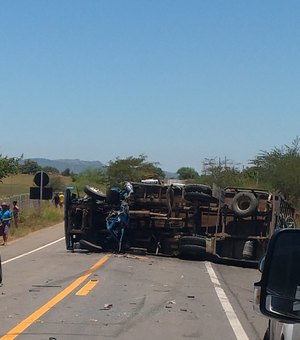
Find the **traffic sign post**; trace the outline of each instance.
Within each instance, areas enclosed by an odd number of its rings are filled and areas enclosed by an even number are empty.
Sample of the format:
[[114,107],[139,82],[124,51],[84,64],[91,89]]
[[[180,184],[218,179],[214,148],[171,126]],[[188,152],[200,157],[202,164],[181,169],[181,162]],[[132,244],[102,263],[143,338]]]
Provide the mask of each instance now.
[[33,180],[35,184],[39,187],[44,187],[48,185],[49,183],[49,177],[47,173],[43,171],[40,171],[36,173]]
[[39,199],[41,204],[42,199],[43,200],[48,200],[52,198],[53,190],[49,187],[45,187],[48,185],[49,181],[49,177],[47,173],[43,171],[38,171],[35,175],[33,180],[37,187],[30,187],[30,199]]
[[30,199],[35,199],[40,200],[41,198],[42,197],[42,200],[51,200],[53,195],[53,189],[49,187],[44,187],[42,191],[42,196],[41,195],[40,187],[30,187]]
[[43,193],[43,176],[44,172],[42,171],[41,170],[40,181],[40,207],[41,209],[41,205]]

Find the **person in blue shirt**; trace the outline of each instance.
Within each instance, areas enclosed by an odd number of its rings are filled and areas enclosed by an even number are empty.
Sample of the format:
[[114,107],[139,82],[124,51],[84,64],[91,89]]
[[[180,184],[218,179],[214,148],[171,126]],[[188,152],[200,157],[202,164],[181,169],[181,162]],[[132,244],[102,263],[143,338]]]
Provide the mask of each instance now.
[[3,245],[7,245],[8,237],[8,231],[10,224],[10,220],[11,222],[12,215],[7,204],[4,201],[1,205],[0,220],[1,225],[3,233],[3,241],[4,241]]

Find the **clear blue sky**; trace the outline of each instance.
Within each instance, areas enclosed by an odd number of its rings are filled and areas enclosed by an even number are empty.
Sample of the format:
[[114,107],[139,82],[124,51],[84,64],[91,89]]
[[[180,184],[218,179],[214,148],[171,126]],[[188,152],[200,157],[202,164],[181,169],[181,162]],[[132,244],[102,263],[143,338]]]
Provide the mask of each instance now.
[[0,155],[12,157],[24,154],[24,158],[42,157],[52,159],[66,159],[99,160],[105,164],[110,160],[145,154],[149,161],[158,162],[164,170],[174,171],[183,166],[193,167],[200,172],[205,158],[226,158],[245,165],[261,151],[288,145],[299,135],[300,121],[300,1],[253,0],[55,0],[0,0],[0,32],[1,42],[0,65],[0,106],[1,126]]

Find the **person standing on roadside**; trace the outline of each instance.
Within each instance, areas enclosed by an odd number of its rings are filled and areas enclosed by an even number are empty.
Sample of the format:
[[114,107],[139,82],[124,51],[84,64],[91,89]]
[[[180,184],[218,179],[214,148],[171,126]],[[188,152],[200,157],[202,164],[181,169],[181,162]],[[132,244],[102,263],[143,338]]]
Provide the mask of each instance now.
[[59,194],[57,193],[56,192],[53,198],[53,201],[56,208],[60,207],[59,206]]
[[12,214],[15,227],[18,228],[19,214],[19,206],[17,205],[17,201],[13,201],[13,203]]
[[8,232],[12,215],[9,209],[7,204],[4,201],[1,205],[1,214],[0,219],[3,232],[3,241],[4,241],[3,245],[7,245],[8,237]]
[[64,203],[64,196],[63,192],[60,192],[59,195],[59,204],[60,208],[62,208]]

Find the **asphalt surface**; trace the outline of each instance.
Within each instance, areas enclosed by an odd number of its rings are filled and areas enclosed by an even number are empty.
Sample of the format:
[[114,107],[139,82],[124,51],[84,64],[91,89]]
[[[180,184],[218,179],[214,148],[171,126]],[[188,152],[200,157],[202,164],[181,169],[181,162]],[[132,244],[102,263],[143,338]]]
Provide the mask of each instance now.
[[[260,278],[258,270],[223,265],[202,261],[181,260],[176,258],[87,253],[83,251],[66,252],[63,237],[63,225],[59,224],[10,243],[6,246],[0,248],[3,266],[3,285],[0,289],[0,340],[17,339],[47,340],[84,339],[218,339],[262,339],[268,320],[253,311],[253,283]],[[209,267],[217,277],[212,279]]]

